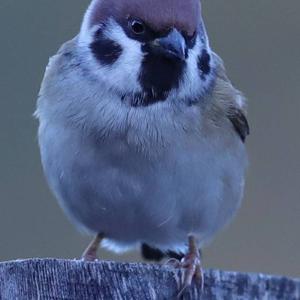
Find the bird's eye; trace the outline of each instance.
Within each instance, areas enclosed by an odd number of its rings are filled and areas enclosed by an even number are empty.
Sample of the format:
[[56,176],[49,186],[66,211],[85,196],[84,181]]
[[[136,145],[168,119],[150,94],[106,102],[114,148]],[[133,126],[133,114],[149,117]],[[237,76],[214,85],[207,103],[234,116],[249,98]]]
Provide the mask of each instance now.
[[140,35],[145,33],[145,26],[143,22],[138,20],[131,20],[130,22],[130,26],[133,33],[137,35]]

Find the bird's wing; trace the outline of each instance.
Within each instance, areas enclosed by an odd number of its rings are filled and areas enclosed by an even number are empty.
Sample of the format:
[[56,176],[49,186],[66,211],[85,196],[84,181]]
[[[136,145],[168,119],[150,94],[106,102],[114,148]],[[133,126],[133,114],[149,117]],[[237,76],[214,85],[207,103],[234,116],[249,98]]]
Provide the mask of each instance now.
[[214,53],[214,57],[216,64],[216,81],[211,95],[212,99],[212,106],[210,116],[217,124],[219,122],[218,119],[226,119],[230,121],[234,129],[244,143],[246,139],[250,132],[249,124],[246,115],[246,101],[242,94],[238,90],[234,88],[226,73],[226,71],[222,60]]
[[240,109],[236,107],[231,107],[228,112],[227,115],[227,116],[233,125],[234,128],[242,140],[244,143],[246,139],[246,137],[250,134],[250,130],[248,121],[243,111]]

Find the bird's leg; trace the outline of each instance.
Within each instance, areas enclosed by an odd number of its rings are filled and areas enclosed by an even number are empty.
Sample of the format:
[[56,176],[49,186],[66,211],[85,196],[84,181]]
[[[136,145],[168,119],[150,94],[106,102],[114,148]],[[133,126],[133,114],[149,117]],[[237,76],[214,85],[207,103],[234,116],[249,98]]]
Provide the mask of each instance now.
[[204,278],[202,269],[201,264],[200,252],[198,249],[195,237],[193,236],[189,236],[188,247],[188,252],[182,260],[181,263],[181,267],[184,268],[182,282],[182,288],[179,294],[178,293],[178,298],[180,298],[185,290],[185,289],[191,285],[193,278],[201,285],[201,291],[203,290],[204,284]]
[[99,247],[100,242],[103,240],[104,236],[101,232],[100,234],[97,234],[96,236],[88,246],[82,255],[82,260],[87,261],[95,261],[97,258],[97,251]]

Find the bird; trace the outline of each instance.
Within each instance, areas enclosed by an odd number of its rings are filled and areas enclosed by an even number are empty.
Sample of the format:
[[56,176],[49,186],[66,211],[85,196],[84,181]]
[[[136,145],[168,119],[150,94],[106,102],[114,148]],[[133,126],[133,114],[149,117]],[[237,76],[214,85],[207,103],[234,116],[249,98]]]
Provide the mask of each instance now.
[[43,169],[48,183],[64,212],[78,230],[96,236],[81,257],[88,262],[96,259],[99,245],[112,251],[121,252],[141,246],[145,258],[159,260],[169,256],[176,260],[177,265],[184,269],[182,283],[184,288],[190,285],[195,278],[203,282],[202,264],[199,250],[209,243],[235,216],[242,202],[248,159],[245,141],[250,131],[247,119],[247,101],[241,92],[235,88],[228,77],[222,60],[211,48],[202,15],[202,8],[200,0],[92,0],[85,14],[78,35],[66,42],[49,61],[39,93],[35,115],[39,122],[38,137]]

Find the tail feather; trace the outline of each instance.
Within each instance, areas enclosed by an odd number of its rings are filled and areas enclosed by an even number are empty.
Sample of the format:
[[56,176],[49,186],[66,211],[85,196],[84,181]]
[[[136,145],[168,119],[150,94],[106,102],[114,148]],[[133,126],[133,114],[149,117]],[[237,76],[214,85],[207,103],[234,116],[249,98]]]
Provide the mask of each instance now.
[[144,243],[144,244],[141,245],[141,253],[144,259],[152,261],[160,261],[166,258],[173,258],[179,260],[181,260],[184,256],[184,254],[182,253],[178,253],[174,251],[168,250],[170,251],[163,251],[159,249],[152,247]]

